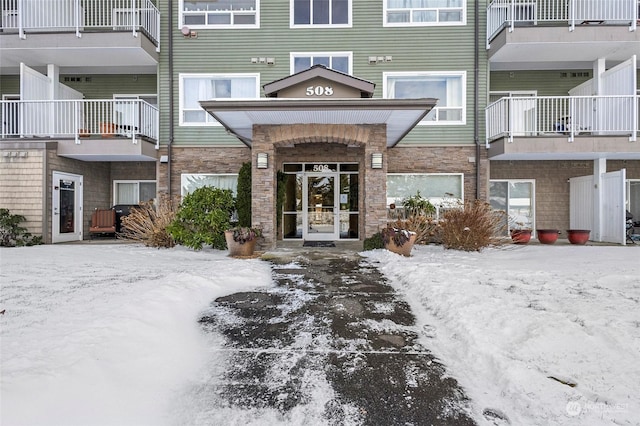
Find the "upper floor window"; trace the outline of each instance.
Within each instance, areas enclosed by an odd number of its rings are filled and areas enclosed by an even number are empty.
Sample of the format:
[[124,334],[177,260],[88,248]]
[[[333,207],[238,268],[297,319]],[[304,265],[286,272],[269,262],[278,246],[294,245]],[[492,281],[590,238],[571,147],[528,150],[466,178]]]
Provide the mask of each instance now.
[[434,98],[438,99],[436,106],[430,112],[420,124],[465,124],[466,118],[466,97],[465,93],[466,81],[466,72],[431,72],[409,73],[384,73],[384,93],[386,98],[404,99],[427,98]]
[[466,0],[385,0],[384,5],[384,26],[401,26],[414,25],[418,26],[437,25],[456,25],[465,24],[466,17],[465,12]]
[[291,27],[304,26],[345,26],[347,27],[351,25],[351,0],[291,0]]
[[248,99],[259,98],[259,74],[180,74],[179,84],[180,96],[180,125],[210,125],[216,122],[214,118],[200,107],[199,101],[207,100],[232,98],[237,99]]
[[182,0],[181,15],[181,24],[187,26],[194,28],[218,27],[258,27],[259,19],[259,4],[260,0],[200,0],[194,1],[186,0]]
[[305,70],[315,65],[323,65],[328,68],[348,74],[351,74],[351,64],[352,54],[349,52],[335,52],[333,53],[291,53],[291,73],[294,74]]

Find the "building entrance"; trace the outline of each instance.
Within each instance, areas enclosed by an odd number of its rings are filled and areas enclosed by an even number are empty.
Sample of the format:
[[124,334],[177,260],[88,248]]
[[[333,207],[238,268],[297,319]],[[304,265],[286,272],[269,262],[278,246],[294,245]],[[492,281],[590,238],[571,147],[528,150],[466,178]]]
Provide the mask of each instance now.
[[318,163],[300,163],[298,164],[285,164],[285,195],[283,215],[283,239],[300,239],[316,241],[328,241],[342,239],[359,239],[359,205],[358,164]]

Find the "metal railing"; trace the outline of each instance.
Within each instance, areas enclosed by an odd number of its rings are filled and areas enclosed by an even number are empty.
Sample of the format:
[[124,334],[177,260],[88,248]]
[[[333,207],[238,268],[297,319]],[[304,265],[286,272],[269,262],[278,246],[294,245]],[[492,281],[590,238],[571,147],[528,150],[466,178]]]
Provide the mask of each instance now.
[[111,100],[54,100],[30,101],[10,100],[0,101],[1,130],[0,128],[0,138],[74,138],[78,144],[83,137],[99,136],[107,138],[118,137],[130,137],[135,144],[140,136],[156,142],[158,142],[158,108],[142,100]]
[[131,31],[135,37],[140,31],[146,34],[158,48],[160,43],[160,13],[151,0],[0,0],[0,28],[4,32],[16,31],[21,38],[26,38],[27,33],[42,32],[75,32],[79,38],[85,31]]
[[640,5],[639,0],[492,0],[487,8],[487,44],[506,26],[512,32],[517,25],[536,25],[540,23],[546,23],[567,24],[570,30],[574,29],[576,24],[603,23],[614,25],[629,25],[631,31],[636,29]]
[[555,136],[566,136],[570,142],[578,135],[624,136],[628,135],[630,140],[635,141],[639,128],[640,97],[636,95],[620,96],[578,96],[556,97],[552,96],[536,97],[508,97],[497,100],[486,108],[486,143],[506,136],[511,143],[516,136],[542,137]]

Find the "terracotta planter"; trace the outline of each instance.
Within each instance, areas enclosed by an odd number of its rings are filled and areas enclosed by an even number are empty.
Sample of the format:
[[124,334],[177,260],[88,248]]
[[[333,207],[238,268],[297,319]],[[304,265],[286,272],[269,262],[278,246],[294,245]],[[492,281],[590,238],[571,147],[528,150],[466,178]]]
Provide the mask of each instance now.
[[233,237],[233,231],[225,231],[225,238],[229,252],[230,256],[252,256],[254,252],[257,239],[255,238],[251,240],[244,243],[236,242]]
[[590,230],[570,229],[572,230],[567,230],[568,241],[572,244],[583,245],[589,240]]
[[558,238],[559,232],[557,229],[538,229],[537,232],[537,238],[541,244],[552,244],[556,242]]
[[515,230],[511,230],[511,237],[513,242],[517,244],[526,244],[530,241],[532,232],[531,230],[517,229],[513,229]]
[[412,248],[415,243],[417,236],[415,233],[411,233],[408,241],[405,242],[402,246],[398,246],[394,243],[393,239],[390,239],[389,243],[385,244],[385,249],[398,254],[408,257],[410,256]]

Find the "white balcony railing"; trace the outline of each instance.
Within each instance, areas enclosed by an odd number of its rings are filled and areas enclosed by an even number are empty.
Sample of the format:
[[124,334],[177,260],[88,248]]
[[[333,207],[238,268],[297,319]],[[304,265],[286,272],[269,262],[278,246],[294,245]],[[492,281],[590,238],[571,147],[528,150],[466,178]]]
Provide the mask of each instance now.
[[487,44],[506,26],[512,32],[517,25],[535,25],[539,23],[546,23],[567,24],[570,30],[574,29],[576,24],[599,23],[605,23],[615,25],[629,25],[630,29],[635,31],[639,14],[640,2],[636,0],[492,0],[487,9]]
[[81,143],[81,138],[94,136],[109,137],[128,137],[136,144],[138,138],[144,138],[158,142],[158,108],[142,100],[114,100],[75,100],[35,101],[0,101],[1,123],[0,138],[33,138],[37,137],[60,138],[74,138],[77,143]]
[[5,32],[17,31],[21,38],[25,38],[27,33],[38,32],[63,32],[68,31],[75,32],[79,38],[84,31],[131,31],[135,37],[139,31],[144,32],[158,48],[160,41],[160,13],[151,0],[0,0],[0,28]]
[[627,136],[632,140],[636,139],[639,127],[640,96],[621,96],[515,97],[501,98],[486,107],[486,138],[487,142],[506,136],[511,143],[516,136],[565,136],[571,142],[576,135]]

